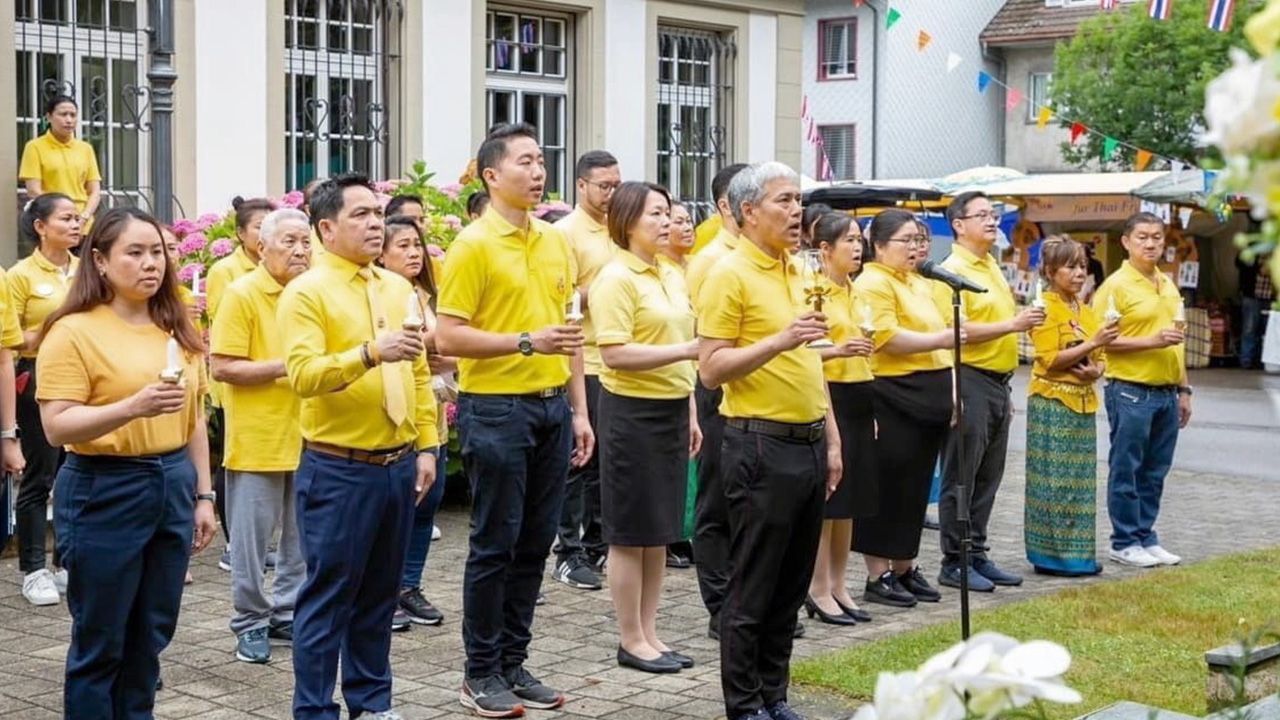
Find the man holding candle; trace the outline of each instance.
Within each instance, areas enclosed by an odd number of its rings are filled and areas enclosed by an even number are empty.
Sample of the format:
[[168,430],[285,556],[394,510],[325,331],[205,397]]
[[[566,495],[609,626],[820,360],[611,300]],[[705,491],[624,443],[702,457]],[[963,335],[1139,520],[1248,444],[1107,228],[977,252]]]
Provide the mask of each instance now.
[[390,713],[392,681],[389,657],[391,627],[415,507],[435,480],[438,438],[435,402],[421,334],[401,329],[411,285],[403,278],[373,266],[383,244],[382,209],[371,184],[362,175],[346,174],[323,181],[313,192],[311,223],[328,249],[310,270],[289,283],[280,297],[278,315],[289,385],[301,398],[300,426],[304,447],[295,477],[298,531],[308,576],[298,591],[294,616],[294,718],[301,720],[337,720],[340,711],[332,696],[340,655],[343,668],[343,693],[351,717]]
[[1157,268],[1164,251],[1164,223],[1158,216],[1143,212],[1128,218],[1121,240],[1129,259],[1099,287],[1094,297],[1094,308],[1107,308],[1107,319],[1118,318],[1120,336],[1108,346],[1104,402],[1110,427],[1108,509],[1112,525],[1110,558],[1117,563],[1140,567],[1177,564],[1181,558],[1163,549],[1154,528],[1159,511],[1165,478],[1172,465],[1178,433],[1190,421],[1192,388],[1188,383],[1184,351],[1185,330],[1176,326],[1183,304],[1175,283]]

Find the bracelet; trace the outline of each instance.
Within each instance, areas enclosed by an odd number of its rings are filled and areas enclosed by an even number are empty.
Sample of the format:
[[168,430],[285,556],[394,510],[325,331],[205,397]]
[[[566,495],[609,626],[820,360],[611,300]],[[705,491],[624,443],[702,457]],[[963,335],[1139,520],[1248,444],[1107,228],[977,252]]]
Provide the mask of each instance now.
[[365,365],[366,369],[371,369],[375,366],[372,359],[370,356],[368,347],[370,343],[366,342],[361,344],[359,350],[362,362]]
[[368,342],[366,341],[365,346],[372,362],[371,367],[381,364],[382,360],[381,359],[380,353],[375,343]]

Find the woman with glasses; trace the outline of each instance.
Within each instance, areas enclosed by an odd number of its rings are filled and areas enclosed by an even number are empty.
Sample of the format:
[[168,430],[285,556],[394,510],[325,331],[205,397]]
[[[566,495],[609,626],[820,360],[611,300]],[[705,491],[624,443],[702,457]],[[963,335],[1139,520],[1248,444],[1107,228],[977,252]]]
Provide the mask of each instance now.
[[933,297],[931,283],[913,272],[927,241],[911,213],[893,208],[877,215],[869,229],[876,256],[854,283],[854,290],[869,304],[875,349],[872,359],[874,404],[878,429],[877,459],[881,481],[877,515],[859,521],[853,547],[865,556],[869,574],[864,596],[865,601],[900,607],[913,607],[918,601],[937,602],[941,595],[926,582],[916,563],[933,467],[948,431],[953,409],[951,398],[952,335]]

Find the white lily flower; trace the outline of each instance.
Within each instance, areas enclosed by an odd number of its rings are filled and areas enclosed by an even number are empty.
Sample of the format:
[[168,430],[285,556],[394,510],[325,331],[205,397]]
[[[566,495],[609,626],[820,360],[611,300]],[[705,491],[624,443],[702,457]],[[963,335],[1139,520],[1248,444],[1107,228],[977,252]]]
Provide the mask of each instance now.
[[1201,138],[1202,144],[1218,146],[1225,155],[1247,152],[1273,143],[1280,138],[1280,120],[1276,118],[1275,108],[1280,96],[1280,82],[1272,59],[1266,58],[1255,61],[1243,50],[1234,47],[1231,51],[1232,66],[1206,86],[1205,118],[1208,128]]

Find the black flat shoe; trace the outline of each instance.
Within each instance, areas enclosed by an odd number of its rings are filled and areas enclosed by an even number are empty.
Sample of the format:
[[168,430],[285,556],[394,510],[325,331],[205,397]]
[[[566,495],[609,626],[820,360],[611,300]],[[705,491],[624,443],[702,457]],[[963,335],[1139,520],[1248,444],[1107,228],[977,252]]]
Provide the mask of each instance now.
[[806,597],[804,604],[808,617],[811,619],[816,616],[820,622],[833,625],[852,625],[856,624],[856,620],[843,612],[836,614],[829,614],[816,604],[811,597]]
[[914,566],[910,571],[897,577],[897,581],[900,586],[915,597],[918,601],[934,603],[941,601],[941,594],[926,581],[918,566]]
[[617,662],[619,666],[638,670],[644,672],[656,674],[675,673],[681,671],[681,664],[675,660],[662,655],[652,660],[643,659],[627,651],[619,645],[617,652]]
[[870,614],[861,608],[845,606],[839,599],[833,596],[833,599],[844,614],[858,622],[871,622],[873,618]]
[[693,668],[695,664],[694,660],[688,656],[678,652],[670,650],[662,653],[663,656],[680,664],[681,668],[688,669]]
[[868,580],[865,586],[864,601],[874,603],[905,608],[913,607],[918,603],[917,598],[901,586],[891,571],[887,571],[874,580]]

